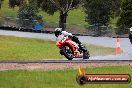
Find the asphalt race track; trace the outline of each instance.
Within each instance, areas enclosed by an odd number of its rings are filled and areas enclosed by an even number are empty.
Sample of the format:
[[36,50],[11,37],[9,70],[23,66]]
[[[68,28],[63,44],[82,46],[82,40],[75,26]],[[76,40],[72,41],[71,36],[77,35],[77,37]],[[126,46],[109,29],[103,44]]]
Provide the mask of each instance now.
[[[77,62],[81,61],[80,62],[84,61],[82,62],[86,62],[88,63],[94,61],[94,62],[97,61],[97,62],[104,61],[128,61],[132,60],[132,46],[128,38],[121,38],[121,48],[122,48],[124,52],[122,54],[112,55],[102,56],[98,56],[90,57],[90,59],[89,60],[75,59],[71,60],[73,61],[68,61],[67,59],[57,60],[51,60],[49,61],[53,61],[57,63],[67,62],[68,63]],[[89,44],[100,45],[105,47],[109,47],[116,48],[116,38],[103,37],[99,37],[83,36],[78,36],[81,42]],[[36,33],[25,32],[11,31],[0,30],[0,35],[7,35],[11,36],[24,37],[32,38],[45,39],[49,39],[53,41],[56,41],[56,39],[54,35],[52,34]],[[48,63],[48,60],[37,60],[36,62],[41,63],[41,62],[46,63]],[[9,62],[18,62],[18,63],[23,61],[9,61]],[[7,61],[0,61],[0,63],[5,62],[6,64]],[[29,61],[29,62],[33,62],[35,63],[35,61]],[[27,62],[27,61],[24,61],[23,63]]]

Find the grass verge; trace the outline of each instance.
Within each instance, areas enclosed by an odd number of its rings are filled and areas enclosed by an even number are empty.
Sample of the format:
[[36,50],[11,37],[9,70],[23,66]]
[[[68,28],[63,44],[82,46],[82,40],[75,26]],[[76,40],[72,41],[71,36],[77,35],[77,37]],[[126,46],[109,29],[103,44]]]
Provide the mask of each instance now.
[[[83,86],[79,86],[76,82],[76,75],[78,72],[77,70],[69,69],[71,70],[67,70],[49,71],[30,71],[24,70],[6,71],[1,71],[0,74],[0,87],[3,88],[130,88],[132,87],[132,83],[128,84],[88,84]],[[132,75],[132,66],[106,66],[106,67],[88,68],[86,70],[87,73],[92,74],[128,74]]]
[[34,60],[38,59],[42,60],[40,59],[47,59],[51,58],[49,59],[57,58],[59,59],[63,57],[58,53],[59,49],[55,46],[55,42],[47,40],[36,39],[24,38],[15,37],[9,36],[0,36],[0,60],[30,60],[34,59]]
[[89,44],[91,45],[86,45],[86,46],[89,51],[91,56],[102,56],[111,55],[115,55],[115,49],[110,47],[99,46],[93,45]]
[[[34,60],[51,59],[58,59],[65,58],[59,54],[59,50],[56,46],[55,42],[54,41],[38,39],[24,38],[9,36],[0,36],[0,60]],[[92,45],[89,45],[87,46],[90,52],[91,56],[102,55],[107,55],[112,54],[114,53],[114,49],[113,48],[109,48],[105,47]]]

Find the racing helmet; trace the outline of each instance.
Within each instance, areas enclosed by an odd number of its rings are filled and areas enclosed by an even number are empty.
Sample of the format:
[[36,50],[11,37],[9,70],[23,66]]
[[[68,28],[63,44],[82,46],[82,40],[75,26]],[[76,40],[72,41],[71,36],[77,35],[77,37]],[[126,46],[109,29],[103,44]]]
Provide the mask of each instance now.
[[61,36],[62,28],[55,28],[55,32],[54,32],[56,37],[58,37],[60,34]]

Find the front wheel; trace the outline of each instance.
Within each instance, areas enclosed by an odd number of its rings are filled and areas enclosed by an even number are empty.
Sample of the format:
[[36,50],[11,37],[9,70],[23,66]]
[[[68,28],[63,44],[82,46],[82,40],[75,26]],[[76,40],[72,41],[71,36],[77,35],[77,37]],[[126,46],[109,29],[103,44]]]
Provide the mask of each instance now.
[[73,58],[73,53],[72,48],[68,46],[64,46],[60,51],[62,55],[64,55],[68,60],[72,60]]

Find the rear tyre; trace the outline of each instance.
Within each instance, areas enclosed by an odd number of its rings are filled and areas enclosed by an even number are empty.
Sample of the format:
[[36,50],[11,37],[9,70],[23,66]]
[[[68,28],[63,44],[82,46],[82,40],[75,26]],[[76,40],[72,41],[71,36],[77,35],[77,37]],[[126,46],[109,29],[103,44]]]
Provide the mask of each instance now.
[[61,52],[60,50],[61,54],[65,56],[68,60],[72,60],[73,58],[73,53],[72,48],[68,46],[64,46],[61,50]]

